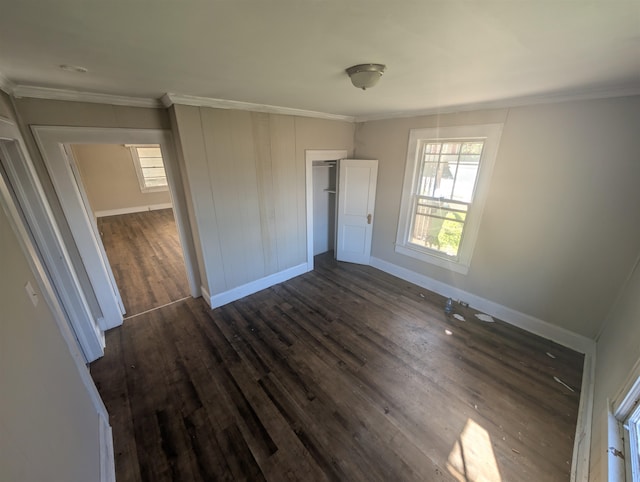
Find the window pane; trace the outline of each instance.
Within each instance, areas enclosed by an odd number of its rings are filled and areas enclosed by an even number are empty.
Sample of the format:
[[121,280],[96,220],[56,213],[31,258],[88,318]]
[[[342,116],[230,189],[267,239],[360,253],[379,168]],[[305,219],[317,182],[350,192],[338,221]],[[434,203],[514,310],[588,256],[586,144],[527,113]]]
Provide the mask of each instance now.
[[472,202],[473,193],[476,181],[477,174],[479,166],[478,164],[460,164],[458,167],[455,188],[451,199],[468,203]]
[[145,179],[145,183],[146,187],[163,187],[168,185],[167,181],[165,177],[161,177],[163,178],[147,178]]
[[148,147],[137,147],[138,156],[141,157],[154,157],[161,158],[162,156],[161,151],[159,146],[155,147],[152,146]]
[[479,157],[482,151],[484,143],[483,141],[479,141],[475,142],[467,142],[462,145],[461,154],[474,154]]
[[419,199],[416,208],[412,232],[409,242],[417,245],[426,247],[453,257],[457,256],[459,249],[466,216],[466,205],[460,204],[439,203],[431,200]]
[[164,168],[163,162],[162,158],[146,157],[139,157],[140,165],[143,168],[147,168],[147,167],[151,168],[155,167]]

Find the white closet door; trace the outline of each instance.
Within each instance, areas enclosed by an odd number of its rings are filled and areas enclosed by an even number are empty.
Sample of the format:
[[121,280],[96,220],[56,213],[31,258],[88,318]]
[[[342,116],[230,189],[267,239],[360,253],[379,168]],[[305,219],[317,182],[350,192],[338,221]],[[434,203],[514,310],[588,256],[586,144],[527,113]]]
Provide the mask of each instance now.
[[361,264],[368,264],[370,257],[374,215],[378,160],[369,160],[344,159],[339,161],[338,186],[337,235],[336,258],[340,261],[344,261]]

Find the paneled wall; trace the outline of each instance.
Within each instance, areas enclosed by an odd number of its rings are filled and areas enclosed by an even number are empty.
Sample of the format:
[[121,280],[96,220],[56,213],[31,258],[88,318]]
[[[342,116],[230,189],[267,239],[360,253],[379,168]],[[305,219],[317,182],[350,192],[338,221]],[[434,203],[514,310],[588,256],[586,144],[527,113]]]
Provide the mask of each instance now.
[[193,208],[198,227],[202,262],[207,280],[206,290],[215,295],[275,273],[306,263],[305,166],[304,153],[306,149],[345,149],[352,153],[354,125],[350,123],[271,114],[176,105],[172,109],[183,157],[183,168],[187,175]]

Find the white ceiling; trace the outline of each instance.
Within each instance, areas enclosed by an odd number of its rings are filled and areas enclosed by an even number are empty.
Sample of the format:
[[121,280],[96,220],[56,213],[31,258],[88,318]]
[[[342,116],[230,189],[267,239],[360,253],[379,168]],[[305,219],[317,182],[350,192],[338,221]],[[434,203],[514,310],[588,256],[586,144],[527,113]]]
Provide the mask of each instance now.
[[[108,1],[65,1],[0,0],[0,74],[15,85],[27,85],[157,99],[166,92],[286,107],[351,116],[372,116],[526,98],[640,91],[640,1],[601,0],[405,1],[348,0]],[[344,69],[356,63],[386,63],[387,71],[377,86],[363,92],[352,87]],[[90,72],[83,74],[61,71],[60,64],[85,66]]]

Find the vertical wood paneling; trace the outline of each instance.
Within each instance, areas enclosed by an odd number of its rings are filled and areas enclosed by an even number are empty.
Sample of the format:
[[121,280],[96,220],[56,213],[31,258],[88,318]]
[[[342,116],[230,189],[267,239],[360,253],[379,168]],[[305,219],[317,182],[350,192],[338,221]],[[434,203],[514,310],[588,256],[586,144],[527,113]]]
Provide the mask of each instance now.
[[199,108],[177,105],[173,109],[175,109],[176,123],[182,149],[191,196],[193,203],[198,232],[200,236],[200,245],[202,252],[202,261],[207,275],[203,272],[202,281],[203,287],[210,292],[223,292],[226,288],[224,273],[221,269],[222,263],[222,258],[212,187],[209,180],[209,160],[204,141],[203,130]]
[[253,136],[251,113],[247,111],[235,111],[230,111],[233,156],[232,163],[235,174],[235,186],[239,193],[240,202],[235,209],[240,212],[242,242],[245,252],[243,257],[245,264],[245,276],[242,284],[265,276],[263,249],[261,230],[260,209],[260,201],[258,193],[255,159],[255,140]]
[[270,118],[269,114],[261,113],[252,113],[252,121],[256,169],[262,240],[262,247],[264,259],[265,273],[270,274],[276,273],[278,269],[277,240],[274,201],[273,176],[271,149],[271,139]]
[[[304,150],[322,148],[352,148],[353,125],[341,122],[315,122],[290,116],[219,109],[176,106],[176,118],[197,219],[199,236],[211,294],[217,294],[306,262],[306,200]],[[301,124],[302,136],[297,135],[297,122]]]
[[[275,195],[275,213],[277,237],[278,267],[280,271],[303,262],[305,258],[299,258],[299,246],[305,243],[305,239],[300,237],[300,230],[297,206],[298,201],[295,150],[295,133],[294,116],[271,115],[271,146],[273,173],[273,188]],[[304,180],[301,185],[304,187]]]
[[229,116],[229,111],[202,108],[201,112],[205,147],[208,158],[208,176],[211,184],[212,194],[216,207],[216,212],[221,228],[216,235],[219,237],[222,256],[222,261],[218,269],[223,268],[226,282],[225,289],[240,285],[245,278],[244,255],[244,249],[242,237],[242,222],[239,216],[239,208],[241,201],[233,167],[232,127]]

